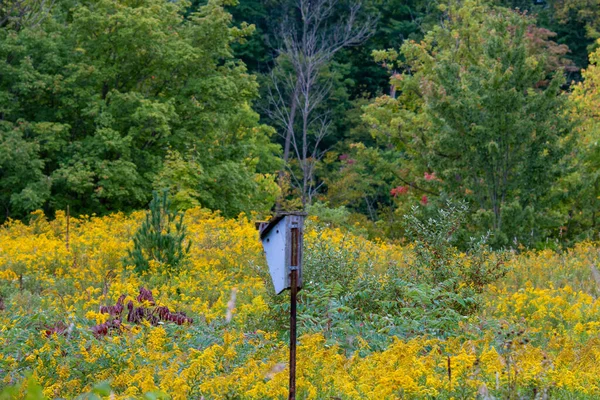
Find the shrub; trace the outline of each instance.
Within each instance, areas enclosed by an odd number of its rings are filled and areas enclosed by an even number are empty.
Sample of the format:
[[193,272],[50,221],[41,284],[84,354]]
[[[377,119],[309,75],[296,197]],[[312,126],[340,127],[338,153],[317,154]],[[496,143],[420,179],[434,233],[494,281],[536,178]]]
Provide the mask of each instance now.
[[418,207],[413,207],[411,214],[405,216],[408,231],[415,241],[415,260],[412,267],[419,280],[436,285],[453,280],[455,287],[467,287],[472,289],[480,294],[485,286],[496,281],[504,276],[507,272],[505,265],[508,253],[501,251],[494,252],[488,245],[489,233],[477,239],[470,238],[466,253],[460,253],[453,244],[468,211],[468,206],[463,202],[455,203],[447,202],[446,207],[437,211],[437,218],[418,219]]

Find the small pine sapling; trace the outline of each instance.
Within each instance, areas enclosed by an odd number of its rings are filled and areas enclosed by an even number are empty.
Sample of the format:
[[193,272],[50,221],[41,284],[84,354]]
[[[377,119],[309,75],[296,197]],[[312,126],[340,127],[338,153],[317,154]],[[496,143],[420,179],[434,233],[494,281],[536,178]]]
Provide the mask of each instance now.
[[143,273],[149,270],[151,261],[155,261],[170,273],[179,268],[189,252],[192,242],[188,240],[186,246],[186,227],[183,221],[184,213],[172,211],[167,190],[163,190],[162,197],[157,191],[153,191],[153,198],[150,204],[150,209],[145,219],[133,238],[134,244],[133,249],[128,251],[128,263],[134,265],[136,273]]

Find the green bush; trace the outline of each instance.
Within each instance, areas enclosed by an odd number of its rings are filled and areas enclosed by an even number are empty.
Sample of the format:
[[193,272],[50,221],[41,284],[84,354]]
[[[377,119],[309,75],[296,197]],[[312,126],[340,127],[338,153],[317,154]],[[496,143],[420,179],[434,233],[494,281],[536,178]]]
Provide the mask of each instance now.
[[438,210],[436,218],[429,218],[425,220],[418,218],[418,208],[413,206],[411,214],[405,216],[407,230],[414,240],[416,257],[411,269],[415,272],[419,280],[435,285],[450,281],[454,282],[454,287],[467,287],[480,294],[485,286],[503,277],[507,271],[505,265],[507,253],[503,251],[493,251],[487,244],[490,237],[489,233],[479,238],[470,238],[466,252],[461,254],[454,245],[462,223],[466,220],[468,207],[465,202],[453,203],[449,201],[444,208]]

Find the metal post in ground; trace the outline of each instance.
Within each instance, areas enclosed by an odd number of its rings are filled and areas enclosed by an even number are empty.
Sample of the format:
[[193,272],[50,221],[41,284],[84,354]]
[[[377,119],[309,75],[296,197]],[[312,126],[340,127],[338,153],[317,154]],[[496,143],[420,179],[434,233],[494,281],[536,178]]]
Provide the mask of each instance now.
[[297,294],[297,285],[298,269],[292,269],[290,273],[290,282],[291,286],[290,295],[291,306],[290,311],[290,362],[289,393],[289,400],[296,400],[296,316]]

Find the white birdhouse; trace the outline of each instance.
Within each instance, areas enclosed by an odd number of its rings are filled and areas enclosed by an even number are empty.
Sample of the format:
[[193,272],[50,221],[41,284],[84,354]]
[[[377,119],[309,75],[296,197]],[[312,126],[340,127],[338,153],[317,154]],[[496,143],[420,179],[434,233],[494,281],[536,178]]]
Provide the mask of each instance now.
[[279,294],[286,289],[291,288],[290,279],[290,272],[296,268],[298,271],[298,288],[302,288],[302,260],[303,238],[303,228],[305,213],[296,212],[280,213],[268,222],[257,223],[260,232],[260,236],[265,253],[270,274],[272,279],[276,294]]

